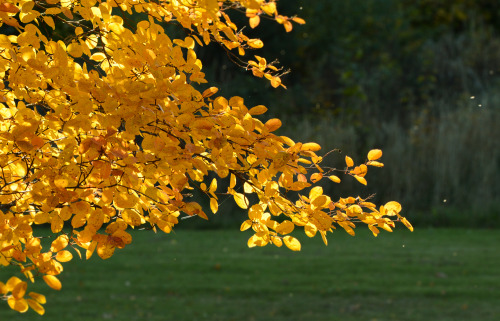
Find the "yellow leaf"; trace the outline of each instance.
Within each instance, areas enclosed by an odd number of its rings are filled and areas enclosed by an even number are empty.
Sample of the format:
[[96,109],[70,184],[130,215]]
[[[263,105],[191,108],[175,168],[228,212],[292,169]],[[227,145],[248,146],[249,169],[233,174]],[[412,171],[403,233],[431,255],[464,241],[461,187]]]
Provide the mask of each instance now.
[[381,156],[382,158],[382,151],[379,149],[372,149],[374,150],[370,150],[367,157],[369,161],[373,161],[379,159]]
[[18,300],[24,297],[27,287],[27,283],[25,282],[21,282],[17,284],[12,291],[12,294],[15,299]]
[[252,226],[252,221],[250,220],[245,220],[240,227],[240,231],[244,231],[248,229]]
[[124,245],[130,244],[132,241],[132,236],[124,230],[118,229],[112,233],[112,236],[115,240],[119,238],[121,245],[116,247],[122,248],[124,247]]
[[209,97],[213,95],[218,92],[218,88],[216,87],[211,87],[207,89],[203,92],[202,96],[205,98]]
[[299,241],[295,238],[291,236],[285,236],[283,239],[283,240],[285,244],[290,250],[295,251],[300,251],[301,249],[301,245]]
[[87,220],[87,226],[91,228],[94,232],[95,231],[99,230],[102,226],[104,222],[104,213],[99,209],[95,210],[93,210]]
[[258,15],[254,15],[256,16],[250,18],[249,21],[249,25],[250,23],[251,28],[255,28],[259,25],[260,21],[260,17]]
[[62,175],[59,175],[54,178],[54,185],[58,188],[62,189],[66,188],[69,184],[69,182],[68,178]]
[[142,223],[142,216],[135,211],[135,210],[130,209],[126,209],[122,212],[121,216],[124,221],[131,226],[140,226]]
[[310,151],[315,152],[320,150],[321,148],[322,147],[318,144],[313,142],[308,142],[310,143],[306,143],[301,146],[301,151]]
[[38,302],[32,299],[26,299],[27,302],[29,306],[30,307],[37,313],[40,315],[44,315],[45,311],[42,305]]
[[70,251],[64,250],[59,252],[58,252],[55,257],[57,261],[62,262],[67,262],[72,260],[73,256]]
[[316,186],[312,188],[309,193],[309,198],[311,201],[318,197],[319,196],[323,194],[323,188],[320,186]]
[[376,227],[372,225],[368,225],[368,227],[372,232],[375,237],[377,237],[380,232]]
[[130,194],[126,192],[122,192],[120,193],[115,193],[113,202],[115,206],[119,207],[120,208],[132,208],[137,204],[138,198],[138,197],[132,194]]
[[211,198],[210,201],[210,208],[214,214],[217,213],[218,209],[218,203],[216,199],[215,198]]
[[308,222],[304,227],[305,234],[309,237],[313,237],[315,236],[317,231],[317,227],[313,224],[310,222]]
[[43,279],[48,286],[55,290],[61,290],[62,286],[61,282],[60,281],[56,276],[50,275],[45,275],[44,274]]
[[252,108],[247,112],[252,116],[259,115],[266,113],[268,109],[264,106],[263,105],[259,105]]
[[286,220],[284,221],[278,225],[279,226],[275,229],[277,233],[282,234],[288,234],[292,232],[295,226],[291,221],[288,221]]
[[211,182],[211,183],[209,187],[209,191],[210,193],[214,193],[216,191],[217,187],[217,180],[214,178]]
[[253,235],[249,238],[247,242],[247,246],[250,248],[257,246],[257,242],[261,239],[259,238],[254,234],[255,235]]
[[264,246],[268,244],[270,239],[268,233],[264,232],[260,231],[262,232],[258,232],[250,237],[247,243],[248,247],[251,247],[260,246],[260,247]]
[[332,175],[328,177],[329,179],[336,183],[340,183],[341,182],[340,178],[334,175]]
[[109,258],[113,255],[115,250],[115,246],[109,243],[98,243],[97,248],[97,254],[98,254],[100,258],[104,260]]
[[282,123],[279,119],[275,118],[269,120],[265,123],[265,127],[269,130],[267,131],[272,132],[280,128],[282,124]]
[[80,44],[76,43],[71,43],[67,48],[67,53],[76,58],[82,57],[83,51]]
[[313,173],[310,178],[313,183],[315,183],[322,179],[323,177],[324,176],[320,173]]
[[311,208],[315,209],[320,208],[325,208],[331,201],[332,200],[328,197],[324,195],[320,195],[311,200],[311,204],[314,206]]
[[401,212],[402,208],[401,204],[397,202],[393,201],[389,201],[391,202],[386,203],[384,207],[385,209],[386,215],[390,216],[394,216]]
[[41,304],[45,304],[46,302],[46,297],[43,295],[35,292],[31,292],[30,291],[29,296]]
[[245,195],[244,195],[240,193],[235,193],[233,196],[236,203],[239,207],[243,209],[247,209],[248,207],[248,200]]
[[354,175],[354,176],[358,182],[359,182],[364,185],[367,185],[367,182],[365,178],[357,175]]
[[51,244],[50,250],[53,252],[57,252],[63,249],[68,245],[69,241],[69,239],[67,235],[61,235],[57,237]]
[[87,260],[90,259],[90,258],[94,252],[97,246],[98,242],[94,241],[93,240],[86,250],[86,258]]
[[89,58],[92,60],[99,62],[104,60],[105,58],[106,60],[106,56],[105,54],[101,52],[99,52],[92,54],[93,55]]
[[326,231],[320,231],[321,236],[323,241],[325,245],[328,245],[328,242],[326,236]]
[[13,276],[12,278],[11,276],[5,285],[3,293],[4,291],[4,293],[12,291],[17,285],[23,282],[22,280],[17,277]]
[[283,86],[280,78],[276,76],[275,76],[270,79],[271,85],[274,88],[276,88],[280,86],[280,85],[286,88],[287,87]]
[[272,242],[275,246],[280,247],[281,247],[283,243],[281,238],[279,237],[272,237]]
[[262,10],[268,15],[272,16],[273,15],[276,13],[276,3],[274,2],[268,2],[261,5]]
[[231,174],[230,177],[230,184],[229,186],[232,190],[236,185],[236,181],[237,183],[236,176],[233,174]]
[[368,160],[367,165],[377,167],[383,167],[384,165],[383,163],[376,161],[369,161]]
[[173,42],[179,46],[190,49],[193,49],[195,45],[195,41],[191,37],[187,37],[183,40],[179,39],[174,39]]
[[287,20],[287,22],[286,20],[283,24],[285,28],[286,32],[291,32],[293,28],[293,26],[291,22]]
[[244,192],[248,194],[250,194],[254,192],[254,187],[253,189],[252,185],[247,182],[244,182],[243,189],[244,187]]
[[8,298],[8,305],[14,310],[23,313],[27,311],[29,307],[25,299],[24,298],[18,299],[16,299],[12,296]]
[[405,218],[403,217],[402,216],[401,221],[409,230],[413,232],[414,229],[410,222]]
[[298,17],[293,17],[292,20],[297,23],[300,24],[304,24],[307,22],[303,19]]
[[58,214],[54,214],[51,218],[51,229],[52,233],[57,233],[61,231],[64,225],[64,222]]
[[351,157],[347,156],[346,155],[345,160],[347,167],[351,167],[354,166],[354,163]]
[[366,175],[367,171],[367,166],[363,164],[359,165],[361,166],[357,166],[352,170],[349,172],[352,174],[363,177]]
[[250,48],[258,49],[262,48],[264,45],[264,43],[259,39],[249,39],[247,42],[248,46],[252,47]]

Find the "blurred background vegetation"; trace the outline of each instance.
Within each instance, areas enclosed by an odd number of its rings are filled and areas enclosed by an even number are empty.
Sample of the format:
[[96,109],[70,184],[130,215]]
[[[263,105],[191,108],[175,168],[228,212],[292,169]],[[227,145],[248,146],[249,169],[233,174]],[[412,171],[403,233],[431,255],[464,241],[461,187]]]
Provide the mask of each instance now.
[[[280,14],[300,16],[308,22],[305,26],[296,25],[291,33],[286,33],[276,22],[263,20],[257,29],[251,30],[243,14],[234,13],[233,19],[246,27],[245,32],[264,41],[264,49],[250,53],[262,56],[269,61],[277,58],[282,66],[292,71],[282,78],[288,89],[272,89],[266,81],[253,77],[233,64],[218,47],[202,48],[199,53],[209,80],[215,82],[225,96],[239,95],[245,98],[248,106],[263,104],[270,109],[268,117],[277,117],[284,120],[284,127],[277,133],[291,137],[296,141],[315,141],[321,144],[324,152],[337,148],[362,163],[371,148],[381,148],[384,152],[385,169],[374,168],[368,175],[368,186],[364,187],[347,176],[340,185],[328,183],[323,187],[334,197],[352,195],[364,197],[376,193],[374,200],[378,202],[396,200],[403,204],[405,215],[417,226],[500,227],[500,221],[500,4],[495,0],[320,0],[311,2],[303,0],[289,0],[279,3]],[[208,226],[229,225],[236,216],[241,223],[240,215],[223,215]],[[343,167],[343,155],[334,154],[325,160],[325,164]],[[223,204],[222,211],[238,211],[228,202]]]

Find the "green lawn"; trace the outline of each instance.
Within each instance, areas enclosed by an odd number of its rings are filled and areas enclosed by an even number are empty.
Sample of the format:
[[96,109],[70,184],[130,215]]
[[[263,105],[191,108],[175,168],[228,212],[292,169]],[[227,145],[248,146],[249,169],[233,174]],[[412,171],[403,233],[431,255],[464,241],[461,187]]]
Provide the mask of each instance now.
[[[179,230],[169,235],[137,231],[134,243],[105,262],[94,257],[89,261],[76,260],[66,265],[62,278],[64,288],[59,292],[51,290],[39,280],[36,288],[47,295],[46,316],[40,317],[32,311],[22,315],[10,310],[5,302],[0,303],[0,320],[154,320],[237,320],[315,320],[424,320],[428,321],[465,320],[500,321],[500,235],[499,230],[418,229],[413,233],[402,229],[394,233],[384,233],[377,238],[360,230],[355,238],[339,231],[329,237],[330,244],[325,248],[320,238],[304,239],[302,252],[298,253],[272,247],[248,249],[246,243],[249,233],[225,230],[207,231]],[[6,269],[1,269],[0,279],[6,281]]]

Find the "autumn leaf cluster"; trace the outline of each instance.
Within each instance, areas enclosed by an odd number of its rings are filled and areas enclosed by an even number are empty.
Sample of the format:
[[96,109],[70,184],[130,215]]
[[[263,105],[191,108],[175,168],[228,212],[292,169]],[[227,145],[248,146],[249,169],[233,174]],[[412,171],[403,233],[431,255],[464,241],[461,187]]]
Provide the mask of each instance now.
[[[210,211],[215,214],[222,199],[232,198],[239,207],[249,211],[240,229],[254,231],[247,244],[251,247],[272,244],[300,251],[300,242],[289,234],[299,225],[310,238],[320,233],[326,245],[326,234],[339,226],[352,235],[356,222],[367,224],[376,236],[381,229],[390,231],[398,220],[412,227],[400,214],[401,206],[394,201],[378,208],[367,200],[351,197],[332,200],[316,183],[325,177],[336,183],[340,182],[339,174],[351,175],[364,185],[368,166],[382,167],[380,150],[370,150],[365,163],[355,166],[351,157],[346,157],[346,167],[339,169],[321,167],[320,145],[313,143],[301,143],[275,133],[282,125],[278,119],[262,121],[257,117],[268,110],[263,105],[247,107],[242,97],[227,98],[217,95],[217,88],[208,86],[196,49],[215,42],[226,50],[231,59],[256,76],[268,80],[273,87],[281,87],[282,68],[249,51],[263,47],[262,40],[250,38],[230,20],[229,10],[247,15],[251,28],[257,27],[262,18],[272,19],[291,32],[294,23],[305,23],[300,17],[284,17],[278,13],[275,1],[253,0],[232,1],[200,0],[145,1],[141,0],[50,0],[46,1],[0,0],[0,24],[13,30],[10,35],[0,34],[0,244],[0,266],[17,266],[25,281],[15,276],[0,285],[0,294],[14,311],[25,312],[30,308],[43,315],[45,296],[27,290],[28,284],[40,276],[53,290],[62,288],[57,275],[63,272],[63,264],[76,256],[89,259],[94,253],[105,260],[133,241],[130,229],[143,228],[170,233],[181,216],[208,217],[198,200],[188,197],[193,189],[199,190],[209,199]],[[175,26],[186,32],[182,38],[172,38],[166,32],[166,26]],[[50,225],[51,235],[41,235],[43,225]],[[217,186],[227,176],[230,185]],[[65,29],[65,38],[57,36]],[[44,238],[51,246],[43,245]]]

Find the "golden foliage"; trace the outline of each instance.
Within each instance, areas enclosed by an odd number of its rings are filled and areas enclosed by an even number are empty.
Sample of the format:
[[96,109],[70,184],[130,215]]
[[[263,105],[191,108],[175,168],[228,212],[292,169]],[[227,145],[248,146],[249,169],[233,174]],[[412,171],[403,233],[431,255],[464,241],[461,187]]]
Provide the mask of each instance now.
[[[197,188],[209,197],[211,211],[216,214],[222,201],[218,199],[232,197],[238,206],[248,210],[248,219],[243,222],[241,230],[253,230],[247,246],[283,245],[294,251],[301,250],[300,241],[288,234],[300,225],[307,236],[314,237],[318,231],[327,245],[326,233],[339,226],[354,235],[355,222],[367,224],[375,235],[379,228],[390,231],[397,219],[411,229],[410,223],[400,215],[401,205],[392,201],[379,208],[360,198],[347,197],[334,201],[318,186],[307,189],[325,176],[339,184],[340,179],[334,172],[350,175],[366,185],[367,165],[380,167],[381,150],[370,150],[367,163],[355,166],[352,158],[345,156],[347,168],[340,170],[320,166],[323,158],[315,153],[322,147],[315,143],[295,143],[292,139],[274,134],[283,125],[279,119],[271,119],[264,123],[255,116],[266,113],[267,107],[260,105],[249,109],[242,98],[217,96],[218,89],[214,87],[199,91],[207,81],[194,48],[214,42],[234,53],[235,61],[258,77],[267,79],[273,87],[284,86],[281,81],[282,70],[259,55],[247,60],[246,52],[264,46],[262,40],[249,38],[229,19],[228,10],[244,8],[252,28],[258,27],[261,17],[266,16],[291,31],[294,23],[305,24],[300,17],[286,17],[279,14],[274,0],[188,1],[25,1],[1,0],[0,5],[0,22],[17,30],[13,35],[0,34],[0,206],[0,266],[17,266],[29,283],[40,275],[49,287],[59,291],[62,286],[57,275],[63,272],[63,265],[84,250],[87,260],[95,253],[104,260],[134,241],[126,229],[144,227],[169,233],[184,215],[208,218],[200,203],[189,199],[190,190]],[[26,297],[28,282],[12,276],[5,284],[0,281],[0,295],[12,309],[23,313],[30,308],[44,315],[45,296],[32,292]],[[177,39],[169,37],[163,28],[164,23],[176,25],[187,30],[189,36]],[[42,246],[39,225],[50,223],[53,240],[48,249]],[[135,12],[141,21],[133,25],[123,19]],[[70,31],[64,40],[57,38],[57,27]],[[286,196],[288,191],[302,192],[294,202]],[[230,184],[222,190],[217,182],[229,176]]]

